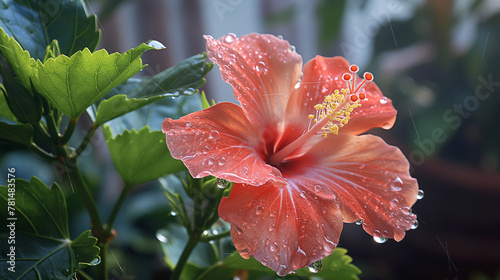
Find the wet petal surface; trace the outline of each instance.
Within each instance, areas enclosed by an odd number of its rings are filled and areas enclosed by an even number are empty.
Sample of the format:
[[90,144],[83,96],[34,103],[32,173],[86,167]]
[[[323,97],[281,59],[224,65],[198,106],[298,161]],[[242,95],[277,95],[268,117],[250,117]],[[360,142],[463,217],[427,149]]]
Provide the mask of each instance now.
[[341,215],[333,193],[317,191],[312,187],[300,185],[289,181],[289,185],[281,187],[268,183],[258,187],[241,184],[235,184],[228,198],[223,198],[219,207],[219,214],[222,219],[231,223],[231,236],[237,249],[244,258],[249,258],[250,255],[282,276],[306,266],[331,254],[338,242],[342,226]]
[[161,127],[166,136],[166,141],[173,157],[183,161],[193,177],[199,178],[211,175],[234,182],[246,183],[254,185],[260,185],[270,180],[284,182],[277,169],[265,163],[258,149],[259,145],[255,128],[245,117],[240,106],[230,103],[220,103],[205,110],[190,114],[177,120],[165,119]]

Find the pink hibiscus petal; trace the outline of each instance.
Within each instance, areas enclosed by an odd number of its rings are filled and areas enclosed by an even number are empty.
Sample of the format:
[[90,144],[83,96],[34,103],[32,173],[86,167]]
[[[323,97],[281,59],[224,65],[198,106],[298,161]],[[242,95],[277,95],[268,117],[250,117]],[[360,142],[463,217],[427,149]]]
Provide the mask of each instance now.
[[285,187],[277,186],[269,182],[258,187],[241,184],[234,184],[229,197],[222,199],[219,208],[219,214],[222,219],[231,223],[231,236],[236,248],[244,258],[249,258],[250,255],[282,276],[306,266],[331,254],[336,246],[343,226],[340,210],[333,194],[322,195],[311,188],[295,184],[291,183]]
[[[378,137],[370,135],[355,136],[349,135],[338,135],[336,136],[328,137],[311,148],[303,158],[297,160],[306,161],[309,167],[301,166],[302,170],[295,170],[295,174],[302,174],[293,180],[303,184],[316,184],[313,182],[323,182],[336,194],[339,200],[344,222],[351,222],[363,220],[363,229],[374,237],[392,238],[398,241],[402,240],[405,234],[415,223],[416,215],[411,212],[411,206],[417,201],[418,186],[417,181],[409,175],[409,164],[407,160],[398,148],[388,145]],[[287,178],[287,171],[282,169],[283,175]]]
[[[292,93],[287,108],[287,119],[288,123],[300,123],[300,127],[307,127],[309,123],[308,115],[316,113],[314,105],[322,103],[326,96],[337,90],[348,87],[346,81],[342,80],[342,75],[349,72],[348,68],[350,64],[347,60],[342,57],[328,57],[317,56],[305,64],[303,72],[303,76],[299,88]],[[361,101],[362,106],[354,110],[351,115],[349,123],[341,129],[341,133],[346,134],[358,135],[374,127],[382,127],[386,129],[391,128],[395,121],[396,115],[396,111],[392,105],[392,101],[384,96],[374,82],[369,82],[359,90],[367,97]],[[357,77],[357,82],[362,82],[361,78]]]
[[302,62],[301,56],[291,50],[288,42],[272,35],[250,34],[237,38],[233,33],[216,40],[210,36],[206,36],[208,57],[220,66],[222,79],[232,85],[235,96],[242,105],[244,111],[250,121],[265,126],[269,123],[276,123],[284,119],[284,112],[290,95],[300,77]]
[[201,111],[196,112],[180,118],[179,120],[165,119],[162,125],[162,130],[166,135],[167,144],[173,157],[183,161],[193,177],[199,178],[211,175],[234,182],[245,183],[253,185],[261,185],[270,180],[285,183],[280,173],[277,169],[265,163],[262,154],[254,147],[259,147],[255,128],[245,117],[240,106],[225,102]]

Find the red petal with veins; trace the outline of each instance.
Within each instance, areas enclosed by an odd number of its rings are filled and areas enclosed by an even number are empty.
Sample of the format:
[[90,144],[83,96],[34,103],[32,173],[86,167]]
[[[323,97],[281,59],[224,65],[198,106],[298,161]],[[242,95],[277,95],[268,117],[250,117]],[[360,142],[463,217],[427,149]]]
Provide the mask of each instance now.
[[[287,122],[298,124],[303,127],[307,127],[309,123],[308,115],[311,114],[315,115],[316,111],[314,105],[322,103],[327,95],[343,88],[348,88],[347,84],[342,78],[343,74],[349,72],[348,68],[350,64],[342,57],[328,57],[317,56],[305,64],[303,72],[303,76],[299,88],[292,93],[287,108]],[[392,105],[392,101],[384,96],[374,82],[369,82],[358,91],[364,93],[366,98],[361,101],[362,106],[354,110],[350,117],[350,121],[345,127],[341,128],[340,133],[357,135],[375,127],[391,128],[395,121],[396,115],[396,111]],[[358,77],[356,77],[357,84],[363,80]]]
[[222,219],[231,223],[231,236],[236,248],[244,258],[249,258],[250,255],[282,276],[310,264],[331,254],[338,242],[343,225],[340,211],[333,193],[322,193],[314,191],[314,186],[302,186],[292,182],[284,188],[268,183],[258,187],[241,184],[234,184],[229,197],[222,199],[219,208],[219,214]]
[[255,132],[255,127],[246,119],[240,106],[227,102],[218,104],[205,110],[199,111],[180,118],[179,120],[165,119],[162,125],[162,130],[166,135],[166,142],[173,157],[183,161],[193,177],[199,178],[211,175],[234,182],[245,183],[253,185],[261,185],[270,180],[284,182],[279,171],[275,168],[265,163],[259,147],[258,136]]
[[302,62],[301,56],[291,50],[288,42],[272,35],[250,34],[237,38],[233,35],[228,35],[216,40],[206,35],[208,57],[220,66],[222,79],[232,85],[235,96],[241,104],[248,119],[253,123],[264,126],[269,123],[277,123],[283,120],[285,110],[289,97],[300,77]]
[[[314,146],[303,158],[296,159],[306,163],[307,167],[294,171],[302,184],[316,184],[313,182],[323,182],[335,193],[339,200],[344,222],[352,222],[363,219],[363,229],[373,236],[391,238],[399,241],[403,239],[405,232],[413,226],[417,216],[411,212],[410,207],[417,201],[418,186],[417,181],[409,175],[409,164],[407,160],[398,148],[388,145],[378,137],[370,135],[355,136],[347,135],[338,135],[333,137],[328,137]],[[287,170],[281,170],[285,178],[287,177]]]

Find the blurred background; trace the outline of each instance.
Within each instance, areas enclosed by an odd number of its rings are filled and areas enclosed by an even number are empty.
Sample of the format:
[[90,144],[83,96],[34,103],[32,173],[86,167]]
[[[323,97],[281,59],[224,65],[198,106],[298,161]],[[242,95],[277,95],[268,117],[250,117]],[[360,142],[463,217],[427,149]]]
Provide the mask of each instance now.
[[[398,118],[393,130],[374,130],[370,132],[381,136],[389,143],[401,148],[410,161],[412,174],[425,192],[425,197],[412,208],[419,217],[419,228],[408,232],[403,241],[378,244],[358,226],[351,224],[345,225],[339,246],[347,248],[354,264],[362,270],[361,279],[469,279],[473,280],[500,279],[500,60],[500,1],[472,0],[413,0],[401,1],[364,0],[338,1],[316,0],[307,1],[225,0],[88,0],[88,13],[97,13],[102,34],[100,47],[112,52],[123,52],[150,39],[158,40],[166,46],[165,50],[145,53],[143,59],[149,66],[142,71],[142,75],[153,75],[189,57],[205,50],[204,33],[216,38],[231,32],[239,36],[254,32],[281,35],[294,46],[305,62],[317,55],[330,56],[340,55],[359,65],[362,71],[374,72],[377,84],[398,110]],[[156,231],[163,226],[170,210],[160,188],[152,183],[137,189],[128,199],[117,223],[118,237],[112,244],[116,264],[111,279],[165,279],[169,273],[157,244]],[[103,208],[119,194],[121,184],[108,155],[102,135],[97,133],[81,164],[88,181],[95,184]],[[29,179],[33,173],[49,185],[57,178],[57,171],[29,153],[20,151],[1,151],[0,168],[16,162],[24,166],[17,175]],[[214,66],[203,89],[214,101],[235,101],[231,87],[221,80],[218,68]],[[76,211],[69,214],[89,220],[87,215]],[[85,229],[81,222],[72,229],[78,233]],[[70,196],[68,203],[80,204],[76,199]]]

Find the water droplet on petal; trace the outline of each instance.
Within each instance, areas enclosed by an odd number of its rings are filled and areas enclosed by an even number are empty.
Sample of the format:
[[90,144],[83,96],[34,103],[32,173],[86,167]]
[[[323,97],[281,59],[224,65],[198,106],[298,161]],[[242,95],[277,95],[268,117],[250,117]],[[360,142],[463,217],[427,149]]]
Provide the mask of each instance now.
[[375,242],[379,243],[380,244],[385,243],[388,239],[389,238],[381,237],[374,236],[373,238]]
[[323,266],[321,260],[317,260],[319,261],[316,261],[312,263],[308,266],[310,272],[313,273],[317,273],[321,271]]
[[159,41],[153,40],[149,40],[151,41],[147,42],[147,45],[156,49],[165,49],[165,46],[161,43]]
[[316,192],[320,192],[322,190],[322,186],[320,185],[315,185],[314,188],[315,193]]
[[421,188],[418,192],[417,197],[418,201],[419,200],[424,198],[424,192]]
[[231,43],[235,41],[236,39],[236,35],[233,33],[228,33],[226,37],[225,38],[225,42],[227,43]]
[[284,276],[285,274],[285,272],[287,268],[287,266],[282,264],[282,266],[281,264],[278,270],[277,273],[279,276]]
[[296,51],[296,47],[294,45],[290,45],[290,49],[293,53],[294,52]]
[[415,220],[413,226],[412,224],[411,229],[417,229],[419,225],[419,224],[418,220]]
[[269,228],[270,233],[272,230],[273,232],[275,228],[275,224],[271,224]]
[[[222,189],[226,188],[229,184],[229,182],[227,180],[219,178],[217,178],[217,184],[218,188]],[[219,164],[220,166],[220,163]]]
[[276,251],[278,246],[277,242],[275,242],[271,244],[270,247],[271,252],[275,252]]
[[270,213],[270,217],[275,217],[276,215],[276,211],[274,211]]
[[396,179],[392,182],[391,187],[393,191],[401,191],[403,187],[403,182],[401,178],[400,177],[396,177]]
[[381,98],[379,102],[380,102],[380,104],[384,105],[388,103],[387,99],[388,98],[384,97],[382,98]]
[[300,247],[299,245],[297,252],[298,253],[304,255],[302,256],[307,256],[307,255]]
[[264,207],[260,205],[259,204],[256,208],[256,215],[261,215],[263,213]]
[[356,221],[355,224],[359,226],[360,225],[362,225],[363,221],[364,220],[359,219],[361,220]]
[[191,127],[192,126],[191,122],[186,122],[186,127]]
[[90,265],[95,266],[99,264],[100,263],[100,259],[98,258],[94,258],[90,263]]
[[300,191],[300,195],[302,198],[306,198],[305,193],[304,191]]
[[393,207],[397,207],[399,203],[399,200],[397,199],[392,199],[391,202],[390,202]]

